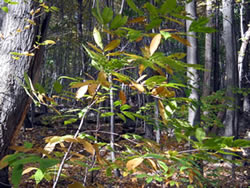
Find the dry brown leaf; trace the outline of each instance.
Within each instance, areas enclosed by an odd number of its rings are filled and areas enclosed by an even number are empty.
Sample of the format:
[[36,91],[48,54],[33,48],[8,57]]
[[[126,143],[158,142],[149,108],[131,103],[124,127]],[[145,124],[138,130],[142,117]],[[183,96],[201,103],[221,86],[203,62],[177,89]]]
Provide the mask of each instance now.
[[120,100],[122,101],[122,105],[126,104],[126,97],[125,93],[121,90],[120,89],[119,96]]
[[171,37],[178,41],[186,46],[190,46],[191,48],[191,45],[188,40],[185,39],[175,34],[171,34]]

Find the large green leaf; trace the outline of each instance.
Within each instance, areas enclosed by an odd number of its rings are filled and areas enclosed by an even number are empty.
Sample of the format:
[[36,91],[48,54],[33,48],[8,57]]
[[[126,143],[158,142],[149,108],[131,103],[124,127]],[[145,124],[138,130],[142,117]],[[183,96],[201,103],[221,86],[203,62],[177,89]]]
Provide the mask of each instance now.
[[112,20],[113,16],[113,12],[111,8],[107,7],[105,7],[102,12],[102,18],[104,22],[104,24],[106,24],[110,22]]
[[140,16],[143,15],[143,11],[140,10],[135,4],[133,0],[126,0],[128,5],[129,5],[129,7],[140,15]]
[[15,166],[14,167],[12,171],[11,182],[13,183],[14,187],[15,188],[17,188],[20,183],[22,175],[23,167],[23,166],[24,165],[20,164]]
[[206,134],[205,131],[201,128],[197,128],[195,134],[196,137],[199,142],[203,142],[201,141],[205,138]]
[[167,13],[170,13],[175,11],[176,10],[176,6],[177,6],[176,0],[165,0],[165,1],[162,5],[160,9],[160,13],[164,15]]
[[125,24],[126,24],[128,17],[126,16],[121,17],[123,16],[119,14],[117,14],[113,20],[110,25],[110,29],[116,29],[124,25]]

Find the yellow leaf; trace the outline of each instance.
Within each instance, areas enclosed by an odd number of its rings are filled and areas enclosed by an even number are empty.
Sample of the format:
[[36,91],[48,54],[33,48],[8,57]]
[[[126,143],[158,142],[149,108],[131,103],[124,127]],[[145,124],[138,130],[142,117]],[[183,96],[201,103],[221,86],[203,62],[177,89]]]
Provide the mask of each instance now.
[[150,56],[152,56],[157,49],[161,41],[161,34],[156,34],[158,35],[155,35],[151,42],[150,47]]
[[71,88],[79,88],[83,86],[95,83],[97,82],[93,80],[86,80],[88,81],[76,83],[72,85],[71,84]]
[[27,21],[32,25],[36,25],[37,24],[33,21],[35,20],[28,19]]
[[95,50],[100,53],[103,53],[102,50],[97,47],[91,43],[89,42],[86,43]]
[[82,144],[86,151],[93,155],[95,154],[95,149],[93,145],[87,141],[80,138],[77,138],[78,141],[80,141],[78,142]]
[[157,171],[158,170],[156,165],[154,161],[153,160],[148,158],[147,160],[148,160],[155,171]]
[[29,29],[30,27],[30,25],[27,25],[23,28],[25,29]]
[[132,86],[134,86],[138,91],[142,92],[146,91],[145,90],[142,84],[139,84],[135,82],[132,82]]
[[0,161],[0,169],[2,169],[8,166],[8,162],[4,161],[10,156],[8,155],[4,156]]
[[122,105],[124,105],[126,102],[126,97],[125,93],[121,90],[120,89],[119,96],[120,100],[122,101]]
[[139,67],[139,75],[141,76],[143,71],[145,70],[145,66],[142,64],[140,64]]
[[83,97],[86,93],[88,90],[88,85],[85,85],[81,87],[77,90],[76,94],[76,98],[79,99]]
[[133,159],[128,161],[126,165],[126,167],[128,170],[132,170],[136,168],[138,166],[143,162],[144,158],[138,157],[139,158],[135,158]]
[[34,170],[35,170],[39,169],[34,167],[30,167],[26,169],[22,172],[22,175],[24,175]]
[[143,55],[145,58],[149,58],[150,57],[150,53],[149,46],[145,46],[144,48],[141,48],[141,51]]
[[19,60],[20,58],[21,57],[15,56],[10,56],[15,60]]
[[110,83],[107,81],[107,77],[105,72],[101,71],[100,71],[98,75],[98,78],[97,79],[101,85],[106,87],[110,87]]
[[34,53],[24,52],[23,51],[22,55],[29,56],[34,56],[35,54]]
[[122,54],[122,52],[115,52],[111,53],[109,53],[105,56],[118,56]]
[[43,43],[46,45],[52,44],[56,44],[56,42],[52,40],[45,40]]
[[171,34],[171,37],[183,44],[187,46],[190,46],[191,48],[191,45],[188,40],[185,39],[177,35],[173,34]]
[[107,52],[105,51],[110,51],[114,49],[120,45],[120,39],[116,39],[118,40],[114,40],[110,42],[106,47],[105,45],[104,51]]
[[158,100],[158,105],[160,113],[161,116],[164,123],[166,124],[167,123],[167,119],[165,114],[166,114],[164,106],[161,100]]
[[19,28],[15,31],[19,33],[23,31]]

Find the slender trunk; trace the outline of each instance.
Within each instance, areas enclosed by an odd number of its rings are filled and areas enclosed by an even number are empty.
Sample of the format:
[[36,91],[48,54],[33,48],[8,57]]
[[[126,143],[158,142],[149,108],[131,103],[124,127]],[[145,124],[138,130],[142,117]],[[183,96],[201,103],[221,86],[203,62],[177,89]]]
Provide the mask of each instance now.
[[232,136],[234,135],[235,115],[235,110],[234,110],[236,102],[236,97],[233,91],[235,89],[236,85],[236,66],[234,54],[234,48],[233,43],[234,45],[233,39],[234,41],[233,30],[233,1],[231,0],[223,0],[223,36],[225,48],[226,76],[225,80],[226,90],[226,96],[230,98],[232,100],[227,102],[231,103],[229,104],[230,108],[227,109],[226,113],[226,117],[224,123],[225,128],[224,133],[225,136]]
[[[188,68],[187,77],[188,75],[189,80],[188,84],[192,87],[191,89],[191,93],[189,97],[189,98],[197,102],[198,102],[199,98],[198,92],[199,86],[198,81],[199,83],[199,77],[198,72],[196,69],[192,68]],[[187,63],[192,64],[196,64],[198,63],[197,58],[197,44],[196,33],[194,32],[188,32],[187,40],[190,42],[191,46],[188,46],[187,49]],[[195,123],[199,118],[199,114],[198,109],[189,108],[189,111],[188,120],[191,125],[194,125]],[[194,19],[196,19],[196,0],[194,0],[187,4],[186,5],[186,12]],[[186,30],[188,31],[192,21],[188,20],[186,22]]]
[[[212,60],[212,34],[210,33],[206,33],[205,40],[205,68],[203,84],[203,95],[204,97],[209,95],[211,91],[211,79],[212,65],[213,61]],[[211,0],[207,0],[206,3],[207,3],[206,8],[207,13],[207,17],[210,17],[212,14],[212,5],[213,1]],[[206,25],[209,27],[213,26],[212,25],[212,20],[210,19],[209,23]]]

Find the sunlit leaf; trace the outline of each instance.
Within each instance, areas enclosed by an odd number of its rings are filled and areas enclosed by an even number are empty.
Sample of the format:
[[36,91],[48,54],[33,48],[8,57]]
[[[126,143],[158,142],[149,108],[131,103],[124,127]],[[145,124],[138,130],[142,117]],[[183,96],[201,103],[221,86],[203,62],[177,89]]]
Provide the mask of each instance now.
[[161,34],[156,34],[158,35],[155,35],[151,42],[150,47],[150,55],[152,56],[157,49],[161,41]]
[[91,43],[89,42],[86,43],[95,50],[100,53],[103,53],[102,50],[97,47]]
[[53,44],[51,45],[56,44],[56,42],[52,40],[45,40],[43,43],[46,45]]
[[143,92],[145,91],[145,89],[143,85],[135,82],[132,82],[132,86],[134,86],[138,91]]
[[144,158],[140,157],[136,158],[133,159],[128,161],[126,165],[126,168],[129,170],[133,170],[143,162]]
[[26,169],[22,172],[22,175],[24,175],[34,170],[35,170],[39,169],[34,167],[30,167]]
[[97,45],[102,49],[103,49],[103,45],[101,35],[99,31],[98,31],[96,27],[94,27],[93,33],[94,39]]
[[86,93],[88,91],[88,87],[90,86],[87,85],[85,85],[81,87],[77,90],[76,94],[76,98],[79,99],[83,97]]
[[163,104],[161,100],[158,100],[158,105],[160,113],[161,116],[164,123],[167,124],[167,117],[165,109]]
[[82,144],[86,151],[93,155],[95,154],[95,149],[92,144],[87,141],[83,139],[77,138],[78,141],[80,141],[78,142]]

